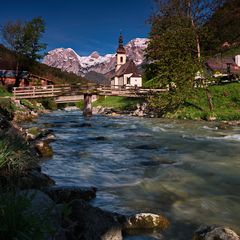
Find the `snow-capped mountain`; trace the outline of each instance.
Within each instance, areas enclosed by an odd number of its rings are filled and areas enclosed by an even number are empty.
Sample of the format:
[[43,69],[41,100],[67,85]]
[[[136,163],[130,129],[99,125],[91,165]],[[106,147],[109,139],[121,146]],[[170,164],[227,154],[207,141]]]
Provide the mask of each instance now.
[[[48,52],[48,54],[44,58],[42,62],[50,66],[62,69],[63,71],[72,72],[78,75],[84,75],[89,72],[93,71],[104,74],[110,71],[115,68],[116,61],[115,57],[115,53],[113,54],[106,54],[105,56],[101,56],[98,52],[94,52],[88,56],[79,56],[73,49],[69,48],[66,49],[62,48],[58,48]],[[143,63],[144,57],[144,51],[147,47],[148,39],[144,38],[137,38],[130,41],[125,47],[128,58],[134,60],[137,66]]]

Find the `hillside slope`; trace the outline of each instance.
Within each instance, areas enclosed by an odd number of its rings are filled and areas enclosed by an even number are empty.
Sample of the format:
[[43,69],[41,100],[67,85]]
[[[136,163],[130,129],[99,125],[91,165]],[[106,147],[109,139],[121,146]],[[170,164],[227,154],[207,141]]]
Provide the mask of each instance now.
[[[57,68],[52,67],[42,63],[37,62],[31,63],[28,59],[21,57],[19,67],[19,71],[23,70],[28,71],[33,74],[41,76],[49,79],[56,83],[84,83],[88,81],[85,78],[78,76],[73,73],[69,73],[61,70]],[[0,45],[0,69],[9,70],[15,70],[17,66],[17,56],[11,51],[6,48],[2,45]]]

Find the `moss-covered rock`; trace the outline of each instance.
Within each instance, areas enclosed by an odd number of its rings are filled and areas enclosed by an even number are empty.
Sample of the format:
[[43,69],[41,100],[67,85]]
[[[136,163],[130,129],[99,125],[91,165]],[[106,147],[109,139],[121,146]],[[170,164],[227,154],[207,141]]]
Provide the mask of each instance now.
[[53,155],[53,150],[52,148],[47,141],[44,141],[40,140],[35,143],[35,148],[36,150],[39,155],[39,156],[44,157],[52,157]]

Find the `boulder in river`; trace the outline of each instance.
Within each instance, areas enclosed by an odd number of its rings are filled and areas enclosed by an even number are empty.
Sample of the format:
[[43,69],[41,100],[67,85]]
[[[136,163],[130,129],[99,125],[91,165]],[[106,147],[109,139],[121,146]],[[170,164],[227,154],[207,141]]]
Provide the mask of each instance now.
[[37,188],[38,189],[51,186],[55,184],[54,180],[53,180],[47,175],[36,169],[33,169],[23,174],[20,178],[20,187],[23,189]]
[[132,229],[159,229],[164,230],[168,228],[170,224],[170,223],[164,216],[156,214],[148,213],[141,213],[133,215],[132,215],[125,217],[125,221],[123,223],[123,227],[125,230]]
[[69,217],[71,221],[75,223],[74,227],[73,232],[68,234],[72,234],[75,236],[67,236],[68,239],[95,240],[122,240],[122,229],[121,225],[112,213],[108,212],[96,207],[91,206],[86,202],[82,200],[76,200],[70,203],[71,213]]
[[38,154],[42,157],[52,157],[53,155],[53,151],[51,147],[48,142],[49,141],[40,140],[35,143],[35,148]]
[[[62,222],[62,218],[61,213],[62,209],[51,200],[47,195],[42,192],[38,190],[32,189],[33,190],[28,190],[20,191],[19,196],[23,196],[25,198],[30,200],[30,204],[26,210],[25,211],[24,215],[27,216],[34,216],[33,219],[38,219],[42,224],[37,227],[42,228],[41,232],[43,232],[45,237],[43,238],[46,239],[55,239],[56,235],[59,239],[64,239],[64,232],[62,232],[62,226],[61,228]],[[60,234],[62,237],[60,238]]]
[[88,187],[90,188],[84,187],[78,187],[60,186],[54,186],[44,189],[44,192],[52,199],[57,203],[68,203],[76,199],[81,199],[87,201],[88,201],[96,197],[96,193],[97,189],[94,187]]
[[201,226],[195,233],[193,240],[240,240],[240,237],[232,230],[227,227],[209,226]]

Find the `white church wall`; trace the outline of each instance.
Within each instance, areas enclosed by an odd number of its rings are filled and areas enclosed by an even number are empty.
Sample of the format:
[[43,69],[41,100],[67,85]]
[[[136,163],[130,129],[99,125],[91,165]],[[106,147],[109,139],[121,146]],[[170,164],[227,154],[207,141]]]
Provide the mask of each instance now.
[[135,86],[142,87],[142,78],[140,77],[132,77],[131,76],[130,81],[131,86]]

